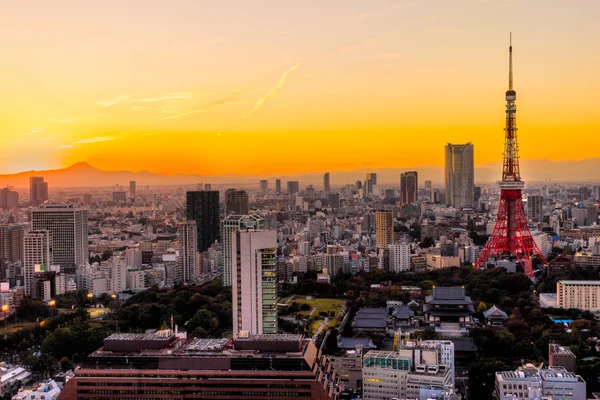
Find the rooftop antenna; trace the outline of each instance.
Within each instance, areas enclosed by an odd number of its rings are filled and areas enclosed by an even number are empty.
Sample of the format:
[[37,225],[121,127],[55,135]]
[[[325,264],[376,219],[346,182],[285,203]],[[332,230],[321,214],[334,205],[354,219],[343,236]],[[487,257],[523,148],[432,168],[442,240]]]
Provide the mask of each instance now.
[[512,54],[512,33],[511,31],[509,38],[509,90],[513,90],[513,73]]

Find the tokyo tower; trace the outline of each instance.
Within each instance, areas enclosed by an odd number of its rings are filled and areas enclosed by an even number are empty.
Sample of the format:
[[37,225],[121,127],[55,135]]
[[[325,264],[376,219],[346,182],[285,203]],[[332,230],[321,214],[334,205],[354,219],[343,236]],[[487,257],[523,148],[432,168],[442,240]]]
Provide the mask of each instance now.
[[498,212],[494,230],[485,247],[475,264],[473,268],[478,269],[484,265],[490,257],[512,256],[517,259],[528,276],[533,279],[532,257],[536,257],[546,265],[546,260],[534,241],[529,228],[522,200],[522,191],[524,184],[520,176],[516,120],[516,93],[513,89],[512,50],[512,40],[510,40],[509,53],[509,87],[506,93],[506,116],[505,139],[503,158],[503,169],[502,180],[498,183],[501,190],[501,194]]

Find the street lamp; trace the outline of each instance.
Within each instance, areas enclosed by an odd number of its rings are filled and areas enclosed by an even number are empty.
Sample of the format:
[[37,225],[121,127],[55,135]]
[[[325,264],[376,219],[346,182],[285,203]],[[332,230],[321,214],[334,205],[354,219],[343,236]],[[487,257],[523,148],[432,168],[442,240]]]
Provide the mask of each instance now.
[[7,313],[9,309],[9,306],[7,304],[3,304],[2,307],[2,311],[4,319],[5,327],[6,329],[7,323]]
[[53,312],[52,310],[56,305],[56,300],[53,299],[48,302],[48,305],[50,308],[51,309],[50,316],[53,316]]

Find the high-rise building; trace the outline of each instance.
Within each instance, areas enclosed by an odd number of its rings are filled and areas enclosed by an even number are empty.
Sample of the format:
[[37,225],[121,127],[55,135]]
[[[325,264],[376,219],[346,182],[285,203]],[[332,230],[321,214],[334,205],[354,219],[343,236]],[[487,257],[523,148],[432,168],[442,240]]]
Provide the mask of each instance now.
[[233,189],[229,189],[225,192],[226,202],[226,214],[239,214],[244,215],[248,213],[248,195],[246,191],[242,190]]
[[299,191],[299,182],[297,181],[288,181],[287,184],[287,189],[288,195],[292,195],[298,193]]
[[330,173],[328,172],[324,174],[324,190],[326,194],[329,194],[331,190],[330,185]]
[[382,211],[376,211],[376,242],[377,248],[387,249],[389,245],[393,243],[393,216],[392,212]]
[[474,186],[474,199],[473,203],[476,208],[478,207],[480,198],[481,198],[482,190],[481,186]]
[[413,204],[417,202],[418,198],[418,171],[409,171],[401,174],[400,185],[400,196],[402,204]]
[[53,264],[61,266],[61,272],[75,274],[76,267],[89,263],[88,240],[88,208],[73,204],[66,205],[56,204],[42,204],[37,208],[32,209],[31,214],[32,230],[48,230],[52,236],[53,244]]
[[587,187],[583,186],[582,185],[579,189],[579,198],[580,202],[583,202],[589,198],[589,191]]
[[197,229],[197,234],[198,252],[205,252],[215,241],[220,239],[220,216],[219,191],[189,191],[187,194],[187,203],[186,212],[187,220],[196,221]]
[[474,198],[474,147],[471,143],[463,144],[450,144],[449,142],[445,148],[445,177],[446,203],[450,206],[458,208],[472,207]]
[[539,195],[529,195],[527,199],[527,215],[529,220],[534,221],[540,223],[542,222],[543,214],[543,197]]
[[232,233],[242,230],[258,230],[263,229],[263,219],[256,215],[247,215],[233,214],[228,216],[223,220],[221,233],[222,237],[221,237],[223,261],[223,286],[232,286],[232,252],[231,248],[232,244]]
[[557,303],[558,308],[568,309],[572,308],[590,311],[594,312],[600,310],[600,281],[598,280],[591,281],[581,280],[561,280],[556,283]]
[[17,261],[23,261],[24,257],[23,250],[23,239],[27,225],[11,224],[0,225],[0,260],[4,260],[10,263],[13,263]]
[[434,202],[432,187],[432,182],[431,180],[427,180],[424,182],[425,190],[425,194],[429,199],[430,202]]
[[364,193],[367,194],[372,194],[373,192],[373,186],[377,184],[377,174],[375,173],[367,173],[366,176]]
[[403,243],[401,244],[392,244],[388,245],[389,253],[389,270],[396,273],[408,271],[410,270],[411,261],[410,252],[410,244]]
[[85,193],[83,196],[83,204],[86,206],[90,206],[92,203],[92,194],[90,193]]
[[53,265],[53,242],[51,233],[47,230],[33,230],[26,233],[24,237],[24,258],[23,262],[24,272],[24,287],[26,296],[34,296],[34,282],[35,266],[38,265],[42,266],[42,271],[44,266],[48,267]]
[[281,181],[280,179],[276,179],[275,183],[275,187],[276,195],[280,195],[281,193]]
[[339,193],[329,193],[328,195],[328,199],[330,207],[334,209],[338,209],[340,206],[340,197]]
[[233,319],[233,336],[237,337],[241,331],[246,331],[252,334],[276,334],[278,325],[277,314],[277,269],[276,265],[277,249],[277,234],[276,230],[266,231],[252,231],[237,231],[232,234],[231,257],[234,261],[232,267],[232,297]]
[[129,184],[129,198],[133,200],[135,200],[137,194],[136,189],[136,181],[130,181]]
[[212,189],[212,185],[210,183],[206,183],[205,185],[204,183],[204,191],[211,191]]
[[19,206],[19,197],[18,192],[10,190],[9,188],[4,188],[0,190],[0,208],[8,209]]
[[178,240],[179,254],[178,267],[175,282],[183,283],[188,282],[192,282],[197,278],[196,274],[197,256],[197,226],[195,221],[188,221],[190,220],[178,224]]
[[268,180],[261,180],[260,183],[260,187],[261,193],[265,198],[268,194]]
[[32,207],[36,207],[48,200],[48,183],[45,182],[43,177],[30,177],[30,203]]
[[593,186],[592,192],[593,196],[596,201],[600,201],[600,186]]

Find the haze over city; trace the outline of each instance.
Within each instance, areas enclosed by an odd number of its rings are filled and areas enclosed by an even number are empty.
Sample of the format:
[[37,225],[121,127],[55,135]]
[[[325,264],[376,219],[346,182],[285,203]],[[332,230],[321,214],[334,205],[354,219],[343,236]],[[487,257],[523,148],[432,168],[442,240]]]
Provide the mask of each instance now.
[[15,3],[3,7],[0,34],[10,39],[0,43],[4,61],[0,67],[4,95],[0,101],[0,145],[3,149],[0,173],[60,169],[82,161],[106,171],[123,170],[210,176],[240,174],[275,176],[327,171],[443,166],[443,146],[448,142],[475,144],[475,166],[501,162],[503,134],[503,92],[506,88],[506,48],[509,30],[513,33],[517,63],[515,85],[520,94],[519,137],[522,159],[566,160],[560,170],[576,168],[572,161],[598,157],[597,146],[578,146],[576,151],[564,151],[572,139],[598,137],[600,122],[598,115],[600,54],[597,50],[599,2],[594,1],[560,2],[504,0],[416,1],[247,2],[147,1],[97,2],[81,7],[78,1]]

